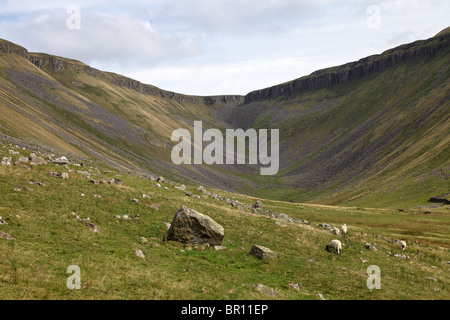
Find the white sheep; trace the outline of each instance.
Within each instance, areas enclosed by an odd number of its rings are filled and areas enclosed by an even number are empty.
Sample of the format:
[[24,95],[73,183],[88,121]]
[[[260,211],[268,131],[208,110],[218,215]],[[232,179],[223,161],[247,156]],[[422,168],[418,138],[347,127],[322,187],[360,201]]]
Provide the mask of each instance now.
[[396,239],[393,243],[400,246],[402,251],[404,251],[406,249],[406,245],[407,246],[405,241]]
[[327,252],[328,250],[329,252],[332,247],[336,252],[337,254],[341,254],[342,244],[340,241],[335,239],[336,240],[332,240],[326,247]]
[[346,224],[343,224],[341,227],[341,232],[344,238],[345,236],[346,238],[347,232],[347,228]]

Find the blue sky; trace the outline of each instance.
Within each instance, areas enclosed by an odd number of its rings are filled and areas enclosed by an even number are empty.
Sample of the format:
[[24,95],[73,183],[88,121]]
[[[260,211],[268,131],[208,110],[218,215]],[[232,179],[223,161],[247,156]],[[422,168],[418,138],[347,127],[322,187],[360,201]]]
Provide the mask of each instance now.
[[[230,94],[245,94],[253,90],[270,86],[300,77],[322,68],[338,65],[378,53],[401,44],[428,38],[450,25],[450,0],[395,0],[377,1],[356,0],[348,1],[323,0],[215,0],[89,1],[85,0],[59,1],[6,0],[0,2],[0,37],[19,44],[33,52],[43,52],[79,60],[99,69],[119,73],[164,89],[187,94],[207,95]],[[79,9],[79,16],[74,16],[73,6]],[[68,27],[68,21],[72,23],[72,27]]]

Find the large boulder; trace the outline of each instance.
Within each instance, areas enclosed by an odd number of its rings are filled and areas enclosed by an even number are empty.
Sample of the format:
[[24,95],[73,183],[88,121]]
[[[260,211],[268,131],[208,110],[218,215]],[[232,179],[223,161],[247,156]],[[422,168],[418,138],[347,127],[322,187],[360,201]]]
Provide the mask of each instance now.
[[184,206],[182,206],[176,213],[168,231],[167,240],[178,241],[187,244],[205,244],[207,243],[212,246],[221,246],[224,236],[224,228],[208,216],[191,209]]

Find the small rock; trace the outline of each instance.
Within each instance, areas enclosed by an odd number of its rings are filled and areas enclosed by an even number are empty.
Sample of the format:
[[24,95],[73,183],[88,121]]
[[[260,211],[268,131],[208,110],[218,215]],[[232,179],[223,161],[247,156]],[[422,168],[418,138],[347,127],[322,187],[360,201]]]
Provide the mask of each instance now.
[[270,249],[259,245],[254,244],[251,249],[250,252],[252,255],[262,260],[268,260],[273,259],[277,257],[276,253]]
[[140,242],[146,245],[148,244],[148,240],[144,237],[140,237]]
[[53,161],[54,164],[61,165],[65,165],[69,163],[69,161],[65,156],[61,156],[63,157],[58,158]]
[[161,188],[161,186],[158,182],[156,185],[156,187]]
[[132,219],[127,215],[123,215],[122,218],[123,220],[127,221],[131,221]]
[[262,209],[262,204],[259,200],[257,201],[253,204],[253,208],[256,209]]
[[68,179],[69,178],[69,174],[67,172],[63,172],[60,174],[60,178],[64,179]]
[[158,177],[156,181],[159,182],[164,183],[165,181],[166,180],[162,177]]
[[12,158],[13,157],[3,157],[1,163],[1,165],[10,166],[11,166]]
[[278,298],[279,295],[277,291],[267,286],[260,284],[255,284],[253,285],[257,291],[265,295],[273,297]]
[[437,279],[433,277],[426,277],[427,280],[430,280],[434,282],[437,282]]
[[8,240],[15,240],[15,238],[6,233],[0,231],[0,238]]
[[317,296],[320,300],[326,300],[322,294],[320,293],[318,293]]
[[301,286],[297,283],[289,283],[289,287],[290,286],[296,290],[299,291],[301,290]]
[[138,199],[134,198],[130,199],[130,202],[135,203],[140,203],[140,201]]
[[143,193],[142,198],[146,199],[150,199],[152,197],[148,196],[150,195],[144,194]]
[[143,259],[145,259],[145,255],[144,254],[141,250],[137,249],[135,251],[135,255],[140,258]]
[[217,251],[224,250],[228,248],[224,246],[216,246],[218,245],[214,246],[214,250]]

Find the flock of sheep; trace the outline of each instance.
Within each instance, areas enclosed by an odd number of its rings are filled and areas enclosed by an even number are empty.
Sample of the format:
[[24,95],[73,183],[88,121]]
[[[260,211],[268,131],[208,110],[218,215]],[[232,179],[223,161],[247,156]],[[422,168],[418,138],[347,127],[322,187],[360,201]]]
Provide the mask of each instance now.
[[[329,251],[332,249],[338,254],[340,255],[342,250],[342,244],[340,240],[334,239],[326,246],[326,250]],[[348,230],[346,224],[342,224],[340,231],[337,227],[332,228],[331,233],[337,235],[341,234],[345,238],[347,234]],[[393,243],[399,246],[403,252],[406,248],[406,241],[396,239]]]

